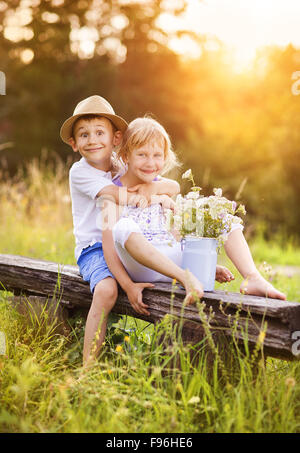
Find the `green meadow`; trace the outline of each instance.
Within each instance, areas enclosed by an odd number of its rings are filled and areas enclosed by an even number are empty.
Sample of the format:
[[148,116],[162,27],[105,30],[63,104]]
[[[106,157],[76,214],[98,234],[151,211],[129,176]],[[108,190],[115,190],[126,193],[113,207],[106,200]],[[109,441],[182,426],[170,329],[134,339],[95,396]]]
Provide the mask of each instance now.
[[[159,329],[145,322],[126,317],[111,319],[106,344],[98,361],[88,370],[82,370],[82,346],[84,330],[84,318],[78,314],[69,319],[69,334],[64,336],[57,333],[55,323],[49,321],[46,310],[40,317],[26,317],[17,312],[11,302],[11,293],[0,291],[0,332],[5,334],[6,345],[0,352],[0,432],[27,433],[174,433],[250,433],[300,432],[300,363],[270,358],[259,363],[256,373],[251,366],[253,358],[249,353],[241,357],[232,347],[232,355],[236,355],[238,372],[222,373],[222,358],[217,354],[212,368],[208,367],[205,355],[200,353],[198,362],[193,362],[178,335],[168,352],[161,346],[160,334],[174,335],[168,317]],[[34,161],[27,169],[26,175],[19,173],[13,180],[1,178],[0,191],[2,213],[0,227],[0,253],[16,254],[75,265],[73,253],[74,244],[67,174],[68,168],[59,161],[52,169]],[[257,265],[278,288],[287,293],[288,300],[300,302],[300,274],[281,271],[286,266],[296,266],[300,261],[300,249],[293,241],[278,237],[267,243],[262,233],[248,239]],[[239,291],[240,278],[236,274],[236,280],[228,285],[215,285],[231,291]],[[236,273],[222,253],[219,259]]]

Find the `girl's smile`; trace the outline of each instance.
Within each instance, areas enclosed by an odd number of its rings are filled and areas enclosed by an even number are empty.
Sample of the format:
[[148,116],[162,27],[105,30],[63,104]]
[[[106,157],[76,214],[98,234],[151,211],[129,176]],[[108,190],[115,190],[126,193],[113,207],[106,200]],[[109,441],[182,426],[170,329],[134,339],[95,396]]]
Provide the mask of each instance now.
[[143,171],[142,172],[147,174],[151,174],[155,172],[155,170],[146,170],[142,169],[139,171]]
[[130,178],[136,184],[140,182],[144,182],[148,183],[153,181],[155,177],[159,175],[162,170],[164,166],[165,160],[164,153],[164,149],[162,145],[155,143],[151,143],[132,150],[126,161],[128,165],[128,170],[126,176]]

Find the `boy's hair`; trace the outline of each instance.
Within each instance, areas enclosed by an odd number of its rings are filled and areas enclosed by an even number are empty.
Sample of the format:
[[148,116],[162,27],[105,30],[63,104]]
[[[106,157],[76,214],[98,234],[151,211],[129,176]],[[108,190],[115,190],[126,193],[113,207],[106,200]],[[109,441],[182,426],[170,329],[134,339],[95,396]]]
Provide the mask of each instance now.
[[181,165],[172,149],[170,138],[163,126],[154,119],[149,116],[144,116],[146,117],[137,118],[130,123],[124,134],[122,144],[117,154],[120,159],[124,162],[124,158],[129,155],[133,149],[139,148],[150,142],[161,145],[163,145],[165,162],[162,172],[163,175],[175,167]]
[[85,114],[87,115],[82,115],[78,117],[75,121],[72,126],[71,136],[74,140],[75,138],[74,133],[75,127],[78,122],[78,121],[83,119],[87,121],[91,121],[98,118],[106,118],[111,124],[113,129],[113,133],[115,133],[117,130],[116,126],[113,123],[110,119],[103,116],[99,114]]

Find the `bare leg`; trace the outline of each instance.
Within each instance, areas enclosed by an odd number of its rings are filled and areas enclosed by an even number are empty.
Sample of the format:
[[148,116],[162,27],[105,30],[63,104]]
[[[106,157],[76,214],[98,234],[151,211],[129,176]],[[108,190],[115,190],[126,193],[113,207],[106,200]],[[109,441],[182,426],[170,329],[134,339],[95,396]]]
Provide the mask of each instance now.
[[113,278],[108,277],[97,284],[94,290],[93,298],[86,322],[83,353],[83,365],[86,366],[97,357],[105,338],[107,323],[107,318],[116,301],[118,291],[116,282]]
[[158,251],[142,234],[133,232],[135,233],[131,233],[125,244],[125,247],[129,254],[139,263],[153,270],[176,280],[182,284],[186,290],[187,295],[186,302],[190,303],[194,301],[194,296],[200,298],[203,296],[203,286],[195,276],[190,272],[182,269],[166,256]]
[[230,233],[228,238],[224,246],[227,255],[233,263],[244,279],[239,290],[243,293],[246,294],[286,300],[286,296],[282,293],[274,288],[269,282],[264,279],[257,269],[254,262],[248,245],[242,231],[239,228]]

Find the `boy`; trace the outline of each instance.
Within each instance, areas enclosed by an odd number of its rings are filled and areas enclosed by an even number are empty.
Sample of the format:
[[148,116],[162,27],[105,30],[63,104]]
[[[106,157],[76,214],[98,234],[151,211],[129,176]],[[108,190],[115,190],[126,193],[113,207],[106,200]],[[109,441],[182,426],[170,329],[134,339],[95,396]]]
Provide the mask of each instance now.
[[[120,145],[123,133],[127,127],[126,121],[115,113],[111,105],[101,96],[95,95],[82,100],[76,107],[72,116],[65,121],[61,127],[60,134],[63,141],[71,146],[74,152],[78,152],[82,157],[80,161],[73,164],[70,170],[69,180],[72,203],[72,211],[76,243],[75,256],[82,276],[85,281],[89,281],[93,297],[86,323],[83,354],[83,362],[85,366],[97,356],[105,338],[107,318],[116,301],[118,291],[116,281],[108,268],[104,258],[102,246],[102,233],[98,223],[99,210],[96,205],[98,197],[111,197],[118,203],[125,202],[121,200],[119,188],[112,183],[112,173],[116,172],[116,168],[113,162],[113,154],[114,148]],[[179,193],[179,184],[175,181],[164,179],[140,187],[136,186],[134,193],[125,190],[128,204],[143,206],[145,199],[149,201],[152,195],[167,194],[171,196]],[[127,294],[130,303],[134,306],[137,300],[141,303],[141,295],[144,288],[154,286],[149,283],[136,283],[132,282],[117,255],[113,249],[111,258],[118,264],[118,281]]]

